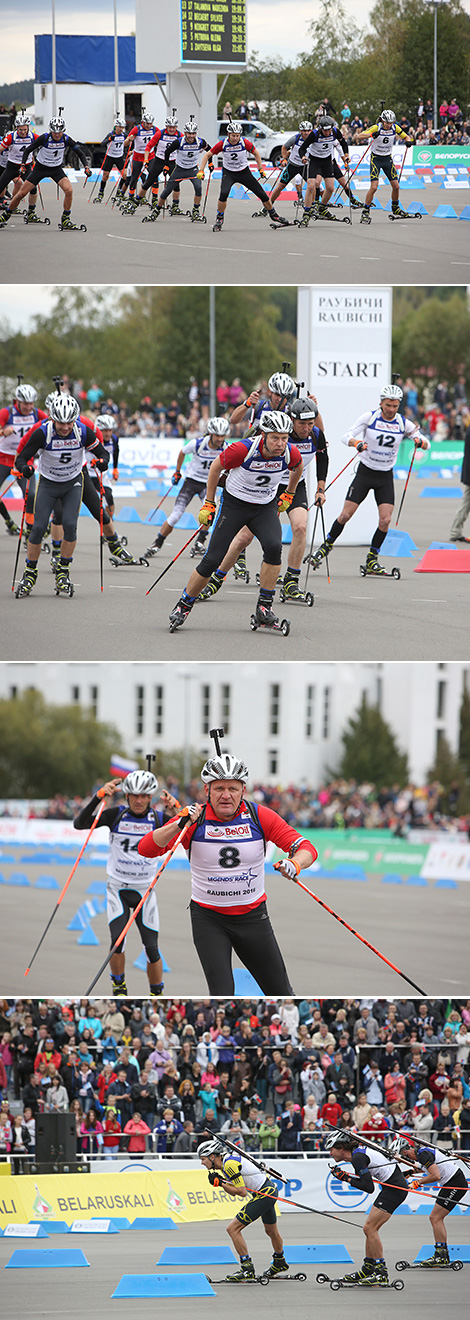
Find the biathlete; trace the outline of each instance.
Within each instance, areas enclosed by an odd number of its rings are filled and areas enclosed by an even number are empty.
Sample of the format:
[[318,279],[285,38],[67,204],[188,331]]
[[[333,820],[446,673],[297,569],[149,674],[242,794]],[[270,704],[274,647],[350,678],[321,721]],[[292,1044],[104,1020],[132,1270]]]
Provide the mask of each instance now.
[[[109,456],[109,467],[112,472],[113,480],[117,482],[119,475],[118,465],[119,457],[119,438],[115,430],[115,417],[107,412],[98,416],[93,423],[95,431],[100,432],[100,438]],[[111,519],[114,512],[114,497],[112,488],[107,482],[103,487],[107,506]],[[99,494],[100,491],[100,480],[93,467],[89,465],[94,461],[87,455],[87,462],[92,482]]]
[[364,142],[372,137],[373,143],[370,158],[370,186],[366,195],[360,223],[371,223],[370,211],[378,186],[381,169],[391,184],[392,212],[395,218],[410,218],[399,204],[399,177],[391,154],[398,138],[410,146],[414,139],[406,134],[396,123],[395,113],[391,110],[384,110],[376,123],[367,129],[359,131],[354,135],[353,142]]
[[[192,115],[184,126],[184,132],[176,134],[166,145],[164,156],[164,164],[169,168],[172,156],[175,156],[174,168],[160,195],[158,202],[151,209],[150,215],[145,219],[149,221],[156,220],[164,209],[165,202],[170,193],[176,191],[179,199],[179,186],[182,181],[189,180],[192,184],[194,191],[194,197],[193,208],[190,214],[192,221],[200,220],[200,207],[202,191],[198,165],[200,153],[208,148],[208,144],[205,139],[197,136],[197,123]],[[178,205],[177,209],[170,208],[171,214],[182,214]]]
[[29,535],[25,571],[16,592],[17,598],[29,595],[37,581],[38,565],[42,539],[46,531],[55,501],[59,496],[62,501],[63,538],[60,558],[56,571],[55,585],[57,594],[73,595],[73,585],[70,580],[70,567],[76,543],[77,523],[83,488],[82,464],[84,450],[92,450],[100,470],[105,471],[108,465],[108,454],[91,426],[79,420],[79,405],[72,396],[58,393],[53,395],[50,405],[50,420],[43,421],[25,435],[21,451],[17,453],[15,462],[20,472],[29,480],[34,474],[33,459],[39,453],[39,482],[34,507],[34,521]]
[[[217,455],[223,449],[226,438],[230,431],[230,422],[225,417],[214,417],[209,419],[206,432],[204,436],[186,441],[179,452],[175,471],[172,478],[173,485],[179,484],[182,475],[181,468],[187,454],[194,455],[185,471],[183,484],[175,502],[173,510],[162,526],[155,540],[146,552],[146,557],[155,555],[162,547],[166,538],[177,523],[196,494],[201,501],[205,494],[209,470]],[[208,529],[201,529],[195,544],[202,553],[204,541],[208,534]]]
[[[254,433],[262,413],[266,411],[284,411],[289,400],[296,395],[296,384],[292,377],[285,371],[273,373],[267,381],[267,393],[265,397],[261,395],[261,391],[257,389],[252,390],[247,398],[233,409],[230,420],[232,426],[243,421],[248,421],[249,430]],[[250,414],[248,419],[246,413]]]
[[397,411],[404,394],[400,387],[387,384],[380,393],[380,407],[362,414],[342,438],[342,443],[357,450],[361,458],[349,489],[341,512],[333,523],[323,543],[311,557],[312,567],[318,567],[324,557],[328,555],[347,523],[372,490],[378,507],[379,521],[371,541],[365,565],[368,574],[383,575],[386,571],[378,560],[378,555],[387,533],[392,517],[395,497],[394,490],[393,469],[402,439],[413,437],[416,448],[429,449],[430,443],[426,436],[420,433],[416,424],[405,418]]
[[211,168],[213,155],[222,155],[222,173],[217,213],[213,231],[220,231],[223,225],[227,201],[233,186],[237,183],[261,199],[267,214],[281,226],[290,223],[277,213],[270,198],[260,183],[252,174],[248,165],[248,155],[254,156],[259,172],[260,178],[266,178],[260,154],[249,138],[242,137],[242,125],[238,122],[229,122],[227,130],[227,137],[217,141],[215,145],[207,150],[201,161],[198,176],[202,181],[206,164]]
[[112,168],[117,169],[121,175],[125,165],[124,150],[125,131],[126,125],[125,120],[121,115],[116,115],[113,128],[102,141],[101,146],[105,148],[105,154],[101,168],[101,178],[97,195],[93,200],[93,204],[101,203],[104,198],[105,190]]
[[[69,150],[73,150],[84,165],[86,177],[90,177],[92,172],[88,165],[85,149],[65,132],[65,122],[62,117],[53,117],[49,124],[49,131],[37,137],[34,143],[34,152],[35,160],[24,182],[10,202],[8,208],[0,217],[0,226],[5,226],[23,198],[40,184],[42,180],[47,178],[55,182],[64,194],[63,212],[59,224],[60,229],[76,230],[80,227],[75,225],[70,219],[73,197],[73,189],[63,167],[66,154]],[[22,153],[22,165],[29,155],[32,147],[27,142]]]
[[423,1146],[416,1151],[416,1163],[426,1170],[422,1176],[414,1177],[412,1187],[417,1190],[421,1187],[435,1183],[440,1184],[439,1193],[429,1217],[434,1236],[434,1255],[419,1263],[426,1268],[449,1267],[450,1263],[447,1239],[447,1233],[444,1221],[469,1190],[467,1178],[455,1158],[436,1149]]
[[[282,167],[279,178],[270,193],[270,200],[274,203],[287,184],[292,181],[298,180],[299,176],[303,177],[305,169],[303,158],[303,147],[304,143],[313,129],[313,125],[310,121],[304,120],[299,123],[298,132],[292,135],[281,148]],[[298,202],[303,204],[302,181],[296,183]],[[262,216],[267,216],[268,212],[264,207],[258,214]]]
[[142,108],[142,118],[140,124],[134,126],[124,140],[123,147],[123,153],[127,148],[132,149],[130,174],[126,174],[123,168],[121,182],[117,190],[116,199],[118,204],[124,200],[126,189],[129,188],[129,200],[126,206],[132,214],[137,204],[135,196],[137,183],[144,166],[145,155],[150,141],[155,131],[153,115]]
[[[221,563],[235,535],[246,526],[260,542],[263,549],[263,560],[260,573],[260,589],[254,619],[257,626],[278,629],[279,622],[272,609],[276,583],[282,559],[282,532],[279,513],[290,508],[303,470],[302,457],[297,447],[288,442],[293,425],[287,413],[264,411],[259,421],[260,432],[249,438],[233,443],[214,461],[209,471],[205,501],[199,513],[199,522],[207,527],[212,524],[215,514],[214,497],[221,473],[228,472],[217,519],[208,549],[198,568],[194,570],[182,595],[170,615],[172,630],[184,623],[198,596]],[[278,498],[278,487],[285,477],[289,483]]]
[[226,1229],[240,1260],[240,1270],[226,1276],[226,1281],[236,1283],[248,1282],[256,1278],[254,1267],[243,1232],[244,1227],[261,1218],[266,1233],[272,1243],[273,1253],[271,1264],[265,1272],[266,1277],[272,1278],[290,1269],[284,1255],[283,1240],[278,1229],[276,1212],[277,1186],[272,1178],[259,1170],[241,1153],[229,1152],[218,1139],[214,1138],[199,1145],[197,1153],[203,1165],[209,1171],[209,1182],[230,1196],[243,1198],[246,1202]]
[[317,190],[324,184],[324,190],[316,205],[316,214],[318,218],[332,220],[338,219],[328,211],[328,203],[333,192],[335,179],[333,157],[334,143],[338,142],[343,153],[343,163],[349,172],[349,151],[347,141],[330,116],[324,114],[319,120],[318,128],[312,130],[305,139],[303,143],[302,159],[304,164],[308,162],[307,185],[305,199],[304,215],[299,223],[299,227],[308,225],[313,213]]
[[325,1149],[338,1162],[348,1161],[353,1166],[354,1174],[350,1175],[337,1164],[332,1169],[333,1176],[358,1190],[371,1194],[375,1191],[374,1178],[383,1185],[371,1208],[363,1226],[366,1243],[366,1253],[362,1267],[359,1271],[343,1276],[342,1282],[369,1287],[379,1285],[388,1286],[388,1273],[383,1251],[380,1230],[406,1198],[410,1190],[407,1182],[399,1166],[384,1150],[383,1154],[367,1146],[361,1145],[360,1137],[351,1136],[347,1133],[333,1133],[326,1138]]
[[[107,827],[111,833],[107,865],[107,914],[111,948],[126,925],[132,910],[136,908],[154,876],[155,868],[138,850],[139,841],[148,834],[148,830],[163,825],[165,820],[179,808],[178,800],[165,790],[160,794],[165,808],[159,812],[150,804],[158,789],[158,781],[151,772],[134,771],[123,780],[111,780],[99,789],[72,822],[76,830],[90,829],[97,810],[103,798],[110,800],[99,820],[97,828]],[[159,917],[155,889],[152,889],[136,918],[136,922],[147,957],[147,973],[151,995],[159,995],[163,992],[162,962],[158,947]],[[113,996],[126,998],[125,964],[125,939],[110,961],[110,970]],[[119,791],[127,798],[126,805],[112,806],[112,799]]]
[[201,773],[206,799],[204,808],[197,805],[185,809],[186,814],[150,834],[139,843],[139,852],[150,859],[162,855],[183,824],[197,816],[181,843],[188,853],[191,871],[192,893],[190,908],[194,944],[205,974],[210,995],[233,995],[234,983],[231,962],[234,950],[266,994],[292,994],[288,974],[267,913],[265,886],[265,846],[270,840],[289,855],[275,866],[285,878],[295,880],[301,869],[310,866],[317,856],[315,847],[271,809],[245,801],[245,789],[249,774],[246,765],[235,756],[223,754],[206,762]]
[[[158,205],[159,183],[160,174],[164,174],[164,184],[167,180],[166,177],[170,171],[165,155],[168,146],[173,145],[178,134],[178,119],[174,110],[171,114],[167,115],[163,129],[157,128],[147,145],[144,161],[144,169],[140,175],[138,201],[145,200],[145,194],[148,189],[152,188],[152,208]],[[180,196],[179,182],[173,188],[173,201],[169,211],[170,215],[182,214],[179,206]],[[173,172],[176,166],[174,161],[172,168]]]
[[[292,441],[302,456],[304,472],[315,457],[316,462],[317,482],[314,503],[319,506],[325,502],[325,483],[328,470],[327,444],[322,425],[314,425],[316,419],[320,422],[316,400],[309,398],[297,398],[287,404],[287,413],[293,422]],[[282,599],[305,602],[306,594],[299,589],[299,580],[306,539],[308,516],[308,499],[306,482],[303,476],[297,486],[293,500],[286,512],[292,529],[292,539],[288,555],[288,564],[282,583]],[[253,533],[246,526],[235,537],[223,561],[213,574],[198,599],[204,601],[210,599],[222,586],[229,569],[234,566],[253,539]],[[284,479],[278,487],[278,496],[288,488]]]
[[[8,477],[10,477],[15,466],[15,456],[20,442],[36,423],[47,419],[48,413],[34,406],[37,400],[37,393],[34,387],[25,383],[17,386],[11,407],[0,409],[0,488]],[[28,487],[25,515],[25,524],[28,532],[32,527],[35,489],[35,479],[34,474]],[[5,522],[7,532],[11,535],[18,535],[19,529],[9,514],[4,503],[0,500],[0,513]],[[18,481],[24,497],[26,491],[26,478],[19,476]]]
[[[1,145],[6,153],[6,160],[0,175],[0,196],[14,179],[13,197],[17,194],[21,186],[22,178],[27,168],[28,162],[32,162],[32,152],[37,140],[37,134],[31,130],[31,119],[25,111],[20,111],[16,117],[13,130],[6,134]],[[36,214],[37,186],[30,191],[28,213],[25,217],[26,223],[40,223],[39,218]],[[24,152],[26,145],[30,147],[25,160]]]

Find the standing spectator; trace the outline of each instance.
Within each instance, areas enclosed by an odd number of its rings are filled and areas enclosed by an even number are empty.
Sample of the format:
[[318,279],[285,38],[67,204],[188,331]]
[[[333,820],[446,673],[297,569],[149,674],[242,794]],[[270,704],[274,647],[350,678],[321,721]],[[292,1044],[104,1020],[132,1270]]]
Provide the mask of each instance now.
[[337,1102],[337,1098],[334,1091],[329,1091],[326,1103],[322,1107],[320,1115],[322,1120],[329,1123],[333,1127],[337,1127],[340,1122],[342,1111],[341,1105]]
[[124,1128],[124,1134],[128,1139],[128,1153],[131,1157],[145,1153],[147,1148],[146,1141],[147,1136],[151,1136],[151,1130],[137,1109],[133,1114],[132,1119],[128,1121]]
[[46,1093],[46,1110],[50,1112],[67,1112],[69,1108],[69,1097],[66,1089],[59,1074],[52,1079],[52,1082]]
[[280,1137],[281,1129],[272,1114],[266,1114],[260,1123],[259,1132],[259,1138],[262,1151],[267,1152],[276,1150],[279,1137]]
[[289,1152],[299,1149],[301,1144],[300,1139],[302,1128],[302,1120],[301,1113],[299,1109],[292,1100],[287,1100],[284,1111],[281,1116],[281,1132],[279,1140],[279,1150]]
[[175,1115],[171,1108],[166,1108],[161,1119],[155,1126],[154,1131],[157,1141],[157,1153],[171,1153],[177,1138],[183,1132],[183,1125]]
[[80,1129],[82,1141],[82,1150],[84,1154],[93,1155],[98,1154],[103,1144],[103,1126],[92,1107],[85,1115]]
[[227,381],[222,378],[216,390],[216,396],[218,408],[218,412],[221,414],[225,414],[229,403],[229,387]]
[[258,120],[260,116],[259,106],[256,99],[250,103],[249,110],[251,118],[255,120]]
[[103,1153],[107,1159],[115,1158],[119,1152],[122,1132],[121,1124],[116,1107],[110,1103],[105,1107],[103,1123]]
[[451,541],[461,542],[466,544],[470,544],[470,538],[464,536],[463,531],[464,525],[470,512],[470,425],[465,432],[464,443],[464,450],[461,474],[461,481],[463,488],[463,498],[454,518],[449,535]]
[[439,108],[439,118],[440,126],[445,126],[447,123],[449,115],[449,106],[445,97]]

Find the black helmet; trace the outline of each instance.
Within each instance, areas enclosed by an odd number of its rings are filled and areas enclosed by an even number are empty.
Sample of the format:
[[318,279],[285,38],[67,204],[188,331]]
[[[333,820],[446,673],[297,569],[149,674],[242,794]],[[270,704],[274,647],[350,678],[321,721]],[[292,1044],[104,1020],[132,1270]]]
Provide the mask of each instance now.
[[293,402],[288,404],[286,409],[293,421],[297,420],[306,421],[310,420],[314,421],[318,414],[318,409],[313,399],[309,398],[296,398]]
[[334,128],[334,120],[328,115],[322,115],[319,120],[319,125],[321,129],[328,128],[326,127]]

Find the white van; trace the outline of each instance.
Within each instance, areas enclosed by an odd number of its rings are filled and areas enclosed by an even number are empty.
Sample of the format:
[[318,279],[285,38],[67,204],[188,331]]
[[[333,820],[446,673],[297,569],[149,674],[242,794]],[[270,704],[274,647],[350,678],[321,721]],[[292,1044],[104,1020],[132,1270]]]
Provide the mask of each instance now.
[[[275,132],[260,120],[239,120],[234,116],[236,122],[240,122],[242,126],[242,135],[250,139],[259,152],[263,161],[267,161],[276,166],[280,164],[281,158],[281,148],[289,139],[295,130],[293,129],[288,132]],[[219,126],[219,137],[223,139],[227,136],[227,121],[220,121]]]

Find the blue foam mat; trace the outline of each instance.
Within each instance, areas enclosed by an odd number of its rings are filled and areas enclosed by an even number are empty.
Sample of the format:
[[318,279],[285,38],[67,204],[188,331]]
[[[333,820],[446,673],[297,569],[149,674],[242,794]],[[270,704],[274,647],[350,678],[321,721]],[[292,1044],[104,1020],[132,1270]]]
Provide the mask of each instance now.
[[438,487],[424,487],[419,493],[419,498],[441,498],[462,499],[462,491],[460,487],[443,488],[440,486]]
[[201,1296],[216,1296],[214,1290],[204,1274],[159,1275],[151,1274],[127,1274],[122,1277],[115,1291],[111,1296],[117,1298],[146,1297],[150,1298],[167,1297]]
[[[70,1234],[70,1226],[64,1221],[46,1221],[48,1236],[53,1235]],[[34,1224],[41,1221],[28,1221]]]
[[253,996],[251,995],[263,996],[263,992],[247,969],[243,968],[234,968],[233,974],[234,980],[234,990],[235,996],[240,997]]
[[344,1245],[300,1244],[285,1246],[285,1255],[289,1264],[327,1263],[350,1263],[353,1259]]
[[219,1264],[238,1265],[238,1258],[234,1256],[228,1244],[222,1246],[168,1247],[164,1249],[159,1259],[156,1263],[159,1266],[201,1264]]
[[5,1266],[6,1269],[19,1268],[54,1268],[89,1267],[90,1264],[80,1249],[74,1249],[65,1248],[60,1250],[54,1249],[40,1249],[31,1251],[21,1250],[14,1251],[12,1256]]
[[130,1229],[147,1230],[171,1230],[178,1229],[178,1225],[174,1223],[171,1218],[155,1217],[156,1218],[138,1217],[130,1224]]
[[[466,1262],[470,1262],[470,1246],[463,1244],[449,1245],[449,1255],[451,1260],[460,1260]],[[416,1263],[432,1255],[434,1250],[434,1244],[423,1246],[415,1258]]]
[[[134,965],[140,970],[146,970],[147,966],[147,958],[144,950],[143,949],[138,958],[134,961]],[[162,968],[164,973],[170,973],[171,969],[166,962],[161,950],[159,949],[160,956],[162,961]]]

